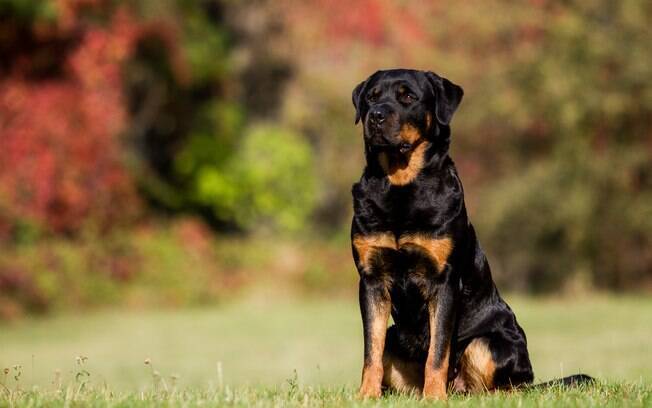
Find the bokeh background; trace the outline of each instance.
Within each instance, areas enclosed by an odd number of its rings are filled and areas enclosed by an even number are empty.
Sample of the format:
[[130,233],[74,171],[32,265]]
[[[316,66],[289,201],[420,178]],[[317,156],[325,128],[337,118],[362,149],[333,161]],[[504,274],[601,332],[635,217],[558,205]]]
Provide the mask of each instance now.
[[652,379],[649,339],[652,335],[652,115],[652,3],[644,0],[565,0],[425,2],[365,0],[247,1],[223,0],[1,0],[0,5],[0,365],[23,365],[25,381],[41,385],[84,364],[74,356],[87,356],[91,373],[112,383],[136,386],[149,379],[143,360],[151,357],[161,372],[192,384],[275,383],[296,375],[302,382],[355,384],[361,360],[361,337],[356,303],[357,277],[350,254],[351,187],[363,169],[361,129],[353,125],[352,88],[375,70],[401,66],[435,71],[465,88],[465,98],[453,121],[452,153],[465,186],[467,206],[500,288],[509,296],[529,335],[535,366],[543,378],[586,368],[610,378]]

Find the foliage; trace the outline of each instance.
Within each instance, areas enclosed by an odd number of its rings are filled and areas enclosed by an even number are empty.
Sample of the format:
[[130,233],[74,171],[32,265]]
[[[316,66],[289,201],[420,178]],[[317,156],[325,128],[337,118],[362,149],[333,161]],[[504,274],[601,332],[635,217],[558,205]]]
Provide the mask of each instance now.
[[[277,231],[296,231],[305,227],[314,203],[314,196],[311,147],[300,136],[280,125],[257,124],[255,118],[273,109],[275,97],[262,95],[258,88],[271,88],[277,93],[281,92],[284,77],[278,73],[280,63],[267,57],[253,57],[249,63],[236,65],[231,57],[232,52],[248,53],[253,46],[257,55],[266,54],[254,40],[242,40],[245,35],[237,32],[238,12],[246,13],[247,6],[216,2],[191,3],[179,1],[170,5],[164,15],[177,27],[178,46],[186,69],[181,71],[170,66],[175,60],[152,52],[151,47],[140,47],[127,71],[127,91],[130,96],[133,117],[145,117],[137,126],[132,126],[132,137],[146,148],[141,156],[140,183],[149,199],[170,210],[198,212],[222,229],[256,230],[262,226]],[[242,102],[252,91],[262,102],[245,106]],[[161,122],[172,121],[172,126],[162,127]],[[257,74],[249,79],[252,68]],[[148,7],[143,6],[143,12],[146,16]],[[244,84],[238,87],[234,83],[239,81]],[[269,40],[260,38],[262,44]]]
[[[233,219],[240,225],[253,229],[268,226],[283,230],[298,231],[303,227],[313,205],[315,194],[314,177],[312,173],[312,155],[310,147],[297,135],[278,128],[258,127],[245,134],[239,150],[229,157],[222,170],[209,165],[183,164],[197,169],[196,186],[196,196],[198,201],[207,206],[211,206],[217,215],[223,219]],[[187,156],[194,158],[200,156],[191,152]]]
[[79,9],[71,3],[59,2],[56,11],[63,14],[67,4],[66,17],[52,22],[52,4],[36,2],[31,9],[20,1],[3,6],[25,18],[5,20],[0,47],[4,52],[0,81],[0,229],[0,238],[10,236],[20,239],[26,229],[62,233],[77,232],[89,222],[101,229],[128,220],[135,214],[138,203],[133,184],[121,160],[122,149],[118,134],[124,128],[126,119],[120,87],[120,64],[128,56],[136,30],[130,17],[124,10],[117,10],[104,25],[86,25]]
[[86,233],[72,240],[42,239],[31,244],[7,247],[0,254],[0,320],[13,320],[29,314],[46,314],[115,305],[132,307],[193,306],[220,303],[232,300],[250,288],[272,286],[277,290],[287,290],[293,293],[315,296],[351,296],[355,293],[357,275],[350,269],[350,254],[340,242],[329,243],[322,240],[307,240],[300,243],[292,239],[260,234],[255,237],[224,237],[216,240],[211,230],[199,219],[182,218],[168,224],[145,224],[128,231],[114,231],[98,240],[94,232]]
[[71,241],[59,240],[44,240],[29,246],[20,246],[8,249],[0,253],[0,319],[14,319],[26,313],[45,313],[82,308],[91,308],[109,304],[138,305],[188,305],[218,302],[226,297],[226,293],[239,287],[242,283],[242,278],[237,271],[224,272],[210,239],[210,233],[202,224],[195,221],[186,220],[176,224],[174,228],[166,231],[160,228],[144,227],[130,233],[114,233],[105,235],[101,241],[94,238],[94,233]]
[[585,290],[595,287],[603,289],[636,289],[650,281],[649,266],[652,261],[649,242],[652,229],[650,201],[652,197],[652,189],[642,188],[635,176],[648,164],[646,153],[621,150],[590,158],[587,149],[561,153],[553,160],[542,161],[521,174],[504,180],[484,194],[484,214],[478,226],[495,254],[493,262],[503,272],[499,275],[501,284],[539,291],[551,291],[566,285],[571,290]]
[[494,210],[502,215],[485,222],[489,246],[505,265],[503,277],[508,281],[539,290],[553,290],[565,284],[616,289],[632,289],[652,284],[652,253],[649,248],[652,241],[651,207],[652,191],[650,136],[652,111],[652,86],[644,79],[652,75],[652,59],[644,50],[652,38],[652,33],[648,28],[651,9],[649,3],[633,1],[617,3],[597,2],[590,5],[580,2],[565,3],[551,1],[541,12],[547,18],[533,27],[538,34],[534,43],[539,49],[509,70],[517,92],[516,100],[523,116],[507,142],[515,147],[515,162],[527,166],[526,171],[515,171],[487,190],[487,204],[482,207],[490,215]]
[[[170,226],[157,226],[152,244],[138,232],[161,212],[200,214],[215,227],[245,230],[298,231],[305,227],[315,201],[312,148],[300,135],[280,125],[254,124],[257,112],[238,101],[238,95],[247,91],[234,88],[238,74],[231,60],[233,45],[246,46],[226,21],[225,13],[234,13],[238,5],[209,1],[140,2],[136,4],[122,1],[31,0],[0,3],[0,151],[0,242],[7,245],[0,253],[0,317],[15,317],[27,312],[41,312],[114,303],[193,304],[221,297],[223,291],[239,285],[237,277],[222,279],[212,249],[203,252],[191,272],[187,258],[192,256],[178,239],[164,239]],[[274,62],[273,90],[281,90],[284,74],[282,62]],[[274,106],[277,97],[270,97],[267,103]],[[252,79],[250,86],[255,87],[261,83]],[[257,109],[272,112],[268,105]]]
[[[206,282],[223,282],[221,270],[199,267],[198,275],[184,267],[182,241],[160,238],[176,227],[175,217],[189,215],[202,218],[229,250],[202,257],[200,263],[245,263],[248,256],[261,262],[247,270],[273,265],[272,256],[286,257],[269,269],[282,276],[286,268],[292,285],[317,291],[348,286],[355,277],[345,240],[351,214],[350,187],[363,169],[360,128],[353,125],[350,89],[375,69],[400,65],[437,71],[465,88],[465,99],[453,122],[453,154],[465,185],[467,204],[501,288],[543,291],[586,289],[645,290],[652,287],[652,198],[651,145],[652,115],[650,3],[641,0],[584,2],[549,0],[518,3],[499,0],[458,3],[453,8],[443,2],[329,1],[279,2],[72,0],[9,0],[0,3],[0,271],[1,298],[6,310],[48,310],[100,303],[126,303],[139,279],[153,279],[160,268],[159,295],[145,291],[154,304],[168,296],[179,304],[196,303],[222,293]],[[291,232],[295,238],[287,254],[276,247],[262,247],[259,242]],[[158,244],[144,245],[138,231],[153,223]],[[175,267],[196,278],[196,286],[172,275]],[[87,289],[71,285],[73,295],[66,297],[67,280],[88,282]],[[235,232],[244,232],[235,249],[226,244]],[[329,239],[322,254],[311,235]],[[52,268],[47,254],[53,250],[58,260]]]
[[[171,1],[158,8],[152,1],[131,5],[125,2],[96,1],[84,2],[69,1],[33,2],[11,2],[2,7],[2,16],[8,25],[0,47],[9,56],[2,65],[5,75],[0,87],[4,160],[0,172],[3,188],[0,195],[1,224],[6,235],[16,235],[24,223],[56,233],[76,234],[89,220],[105,228],[133,220],[138,201],[134,191],[134,183],[148,202],[172,211],[197,212],[220,225],[249,229],[265,221],[279,231],[303,229],[312,206],[310,147],[295,134],[279,125],[267,138],[260,138],[260,128],[245,125],[245,117],[256,117],[236,97],[248,89],[236,90],[232,84],[247,66],[234,69],[230,54],[237,38],[223,16],[237,6],[211,2]],[[250,138],[290,144],[271,147],[268,156],[272,168],[261,178],[260,160],[239,159],[238,154],[253,155]],[[294,195],[290,198],[288,174],[276,165],[297,173]],[[216,178],[231,180],[220,185],[210,181]],[[252,188],[260,188],[262,195],[252,197]],[[18,36],[27,32],[29,46]],[[271,78],[280,90],[282,78]],[[287,154],[287,160],[281,160],[279,154]],[[249,189],[235,192],[240,185]],[[236,175],[230,173],[235,162]],[[212,199],[227,200],[215,204]],[[251,86],[261,85],[253,80]]]

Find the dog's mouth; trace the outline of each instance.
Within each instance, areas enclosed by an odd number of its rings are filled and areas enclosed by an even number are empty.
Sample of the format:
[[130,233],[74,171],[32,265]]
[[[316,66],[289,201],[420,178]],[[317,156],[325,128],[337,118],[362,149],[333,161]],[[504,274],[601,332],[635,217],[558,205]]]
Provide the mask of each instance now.
[[415,144],[410,143],[406,142],[394,143],[388,143],[383,142],[379,143],[375,143],[371,144],[372,149],[380,151],[398,152],[405,155],[411,152],[414,148]]
[[413,150],[417,143],[411,143],[402,139],[399,133],[393,134],[389,137],[385,132],[372,130],[369,134],[368,141],[369,145],[375,150],[393,152],[397,152],[403,154],[407,154]]
[[399,151],[400,153],[405,154],[409,153],[413,148],[413,144],[405,142],[404,142],[399,145]]

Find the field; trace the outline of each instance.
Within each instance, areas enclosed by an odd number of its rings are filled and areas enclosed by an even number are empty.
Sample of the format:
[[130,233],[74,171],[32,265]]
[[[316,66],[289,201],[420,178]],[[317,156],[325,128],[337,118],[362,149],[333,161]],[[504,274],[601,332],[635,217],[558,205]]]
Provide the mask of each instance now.
[[[9,369],[7,374],[0,373],[0,405],[69,404],[126,405],[158,403],[176,405],[260,405],[335,406],[360,404],[354,397],[360,370],[362,343],[357,305],[349,300],[318,301],[294,300],[266,302],[258,297],[213,309],[97,312],[85,315],[25,320],[0,326],[0,367]],[[609,405],[652,405],[652,358],[650,351],[652,332],[652,299],[629,297],[589,297],[570,300],[511,298],[511,303],[527,333],[536,376],[540,381],[581,371],[601,379],[599,385],[583,389],[499,393],[474,397],[456,396],[451,398],[452,405],[474,406]],[[418,397],[390,395],[380,402],[381,406],[421,405]]]

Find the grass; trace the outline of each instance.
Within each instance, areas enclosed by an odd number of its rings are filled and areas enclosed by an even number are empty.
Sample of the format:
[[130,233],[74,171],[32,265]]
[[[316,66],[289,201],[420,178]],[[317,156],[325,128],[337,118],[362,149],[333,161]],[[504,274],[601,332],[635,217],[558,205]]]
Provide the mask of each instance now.
[[[310,405],[340,406],[345,405],[413,406],[423,404],[417,397],[391,394],[380,401],[360,403],[354,397],[361,366],[362,344],[357,304],[349,301],[274,301],[267,304],[260,296],[254,300],[212,309],[147,311],[137,312],[118,311],[43,319],[30,319],[0,326],[0,368],[9,368],[8,375],[0,374],[0,405],[99,405],[106,406],[163,404],[168,405]],[[537,378],[542,380],[583,371],[600,379],[599,385],[573,390],[556,389],[484,395],[471,397],[453,396],[449,404],[469,406],[613,405],[652,406],[652,358],[649,351],[652,328],[652,299],[639,298],[591,297],[586,299],[554,300],[511,299],[511,303],[528,335],[530,351]]]
[[447,404],[424,401],[414,396],[392,394],[375,401],[358,401],[352,388],[322,388],[285,386],[271,389],[245,387],[234,389],[216,390],[152,391],[140,393],[131,392],[115,393],[105,389],[92,389],[79,391],[77,387],[72,387],[56,392],[29,391],[5,400],[5,405],[26,406],[150,406],[154,405],[173,406],[235,406],[239,407],[262,406],[318,406],[339,407],[344,406],[379,407],[446,406],[519,407],[562,406],[566,407],[583,406],[602,406],[611,407],[634,406],[652,406],[652,389],[640,384],[603,384],[597,386],[574,389],[551,389],[537,392],[529,391],[514,393],[500,392],[470,397],[458,395],[451,396]]

